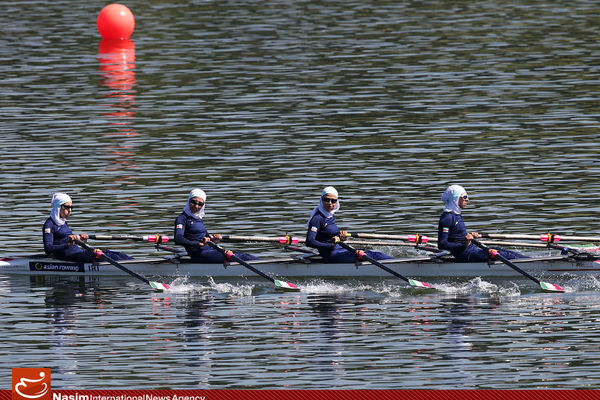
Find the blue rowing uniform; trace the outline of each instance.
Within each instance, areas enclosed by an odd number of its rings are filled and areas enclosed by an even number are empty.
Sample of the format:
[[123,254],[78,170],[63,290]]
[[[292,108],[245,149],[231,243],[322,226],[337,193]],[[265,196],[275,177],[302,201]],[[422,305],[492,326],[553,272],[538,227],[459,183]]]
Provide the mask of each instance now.
[[[190,257],[192,262],[201,263],[223,263],[226,257],[219,251],[207,245],[201,247],[199,244],[204,238],[209,236],[201,218],[195,216],[191,216],[183,211],[175,220],[174,240],[176,244],[183,246]],[[258,260],[258,257],[246,253],[238,252],[234,252],[236,256],[245,261]]]
[[[332,238],[339,235],[340,231],[335,222],[335,218],[333,215],[328,219],[319,209],[309,221],[306,239],[306,246],[316,248],[322,257],[324,262],[329,263],[352,263],[356,261],[356,254],[347,250],[337,244],[332,243]],[[375,251],[366,251],[367,255],[377,260],[391,259],[391,257],[384,253]]]
[[[484,250],[471,243],[469,246],[466,246],[466,240],[467,230],[460,214],[445,211],[441,215],[438,227],[438,248],[444,250],[449,250],[458,262],[486,262],[490,259],[488,253]],[[505,258],[510,259],[525,258],[525,256],[517,252],[499,248],[495,248]]]
[[[44,224],[43,229],[43,236],[44,250],[46,254],[55,258],[62,260],[78,262],[85,262],[89,263],[97,261],[92,253],[82,248],[75,244],[69,246],[69,236],[73,234],[66,221],[63,225],[58,225],[52,218],[48,218]],[[132,257],[120,252],[102,249],[105,255],[114,260],[119,260],[132,259]]]

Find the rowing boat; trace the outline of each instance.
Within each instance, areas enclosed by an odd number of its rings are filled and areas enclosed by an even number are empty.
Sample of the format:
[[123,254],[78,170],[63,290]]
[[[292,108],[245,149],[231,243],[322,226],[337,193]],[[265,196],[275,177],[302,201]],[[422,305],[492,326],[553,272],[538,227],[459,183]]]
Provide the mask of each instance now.
[[[289,277],[390,277],[389,273],[367,262],[344,264],[329,264],[307,258],[297,259],[285,258],[252,261],[247,262],[272,276]],[[517,272],[498,261],[487,263],[457,263],[447,258],[425,261],[422,256],[412,259],[395,259],[383,261],[385,265],[397,272],[410,277],[484,277],[491,276],[506,277],[521,276]],[[228,277],[254,276],[252,272],[238,263],[233,262],[226,264],[202,264],[192,263],[184,257],[161,257],[157,258],[143,258],[119,261],[134,273],[151,276]],[[44,255],[32,255],[28,256],[0,258],[0,274],[9,275],[94,275],[103,276],[126,275],[126,273],[107,262],[91,263],[81,263],[56,260]],[[580,260],[566,256],[549,256],[524,259],[512,260],[524,270],[532,274],[551,275],[593,275],[600,274],[600,263],[590,260]]]

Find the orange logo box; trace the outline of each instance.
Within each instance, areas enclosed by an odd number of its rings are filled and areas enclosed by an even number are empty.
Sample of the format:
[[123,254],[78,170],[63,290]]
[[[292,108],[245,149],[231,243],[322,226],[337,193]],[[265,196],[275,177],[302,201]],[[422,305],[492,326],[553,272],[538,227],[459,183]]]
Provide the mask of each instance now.
[[12,400],[51,400],[51,372],[50,368],[12,368]]

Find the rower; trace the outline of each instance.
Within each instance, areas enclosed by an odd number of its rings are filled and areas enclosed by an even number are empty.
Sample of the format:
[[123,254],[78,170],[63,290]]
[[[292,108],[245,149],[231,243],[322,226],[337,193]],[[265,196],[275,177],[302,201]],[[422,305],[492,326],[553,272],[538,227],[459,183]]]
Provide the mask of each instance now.
[[[175,243],[184,246],[192,262],[201,263],[221,263],[225,261],[225,255],[217,250],[210,246],[206,246],[207,242],[211,241],[218,243],[222,238],[220,234],[209,234],[203,223],[203,218],[205,214],[206,193],[201,189],[197,188],[192,190],[189,194],[187,203],[182,212],[175,220],[174,239]],[[258,257],[248,254],[240,252],[233,253],[244,261],[257,260]]]
[[[75,240],[87,241],[88,235],[84,233],[76,235],[72,232],[68,225],[66,220],[71,216],[73,208],[73,202],[69,195],[60,192],[54,194],[52,198],[50,216],[45,222],[43,228],[43,241],[45,253],[58,259],[63,260],[79,262],[95,262],[99,260],[91,253],[74,244]],[[117,260],[122,260],[131,259],[133,258],[121,252],[113,251],[106,249],[101,250],[112,259]]]
[[[322,191],[318,206],[314,208],[308,220],[306,243],[308,247],[316,248],[326,263],[349,263],[356,262],[356,254],[345,249],[337,244],[342,240],[346,240],[348,231],[340,230],[336,224],[334,214],[340,209],[340,203],[338,200],[338,192],[333,186],[327,186]],[[367,251],[366,254],[372,258],[378,260],[389,259],[393,258],[381,252],[373,251]]]
[[[444,210],[440,217],[438,227],[438,248],[444,250],[449,250],[458,262],[489,262],[494,257],[484,250],[474,245],[470,240],[479,238],[479,234],[475,232],[468,233],[465,225],[462,219],[461,210],[467,207],[469,201],[469,197],[464,188],[459,185],[450,185],[440,197],[444,203]],[[494,248],[502,256],[508,259],[526,258],[527,257],[517,252],[498,248]]]

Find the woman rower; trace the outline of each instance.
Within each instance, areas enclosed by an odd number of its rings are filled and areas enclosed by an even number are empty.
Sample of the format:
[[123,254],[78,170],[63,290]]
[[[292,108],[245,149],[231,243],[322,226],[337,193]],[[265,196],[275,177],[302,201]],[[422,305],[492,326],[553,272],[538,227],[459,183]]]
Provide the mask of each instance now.
[[[224,255],[215,249],[205,244],[210,241],[217,243],[221,240],[221,235],[208,233],[203,223],[206,195],[203,190],[197,188],[190,191],[187,203],[182,212],[175,220],[174,240],[176,244],[184,246],[192,262],[201,263],[222,263],[225,259]],[[259,259],[252,255],[240,252],[235,252],[235,255],[245,261],[254,260]]]
[[[438,247],[443,250],[449,250],[458,262],[487,262],[490,258],[487,252],[473,244],[471,240],[480,236],[477,232],[468,233],[465,225],[462,219],[461,210],[467,207],[469,201],[469,197],[463,187],[459,185],[450,185],[441,196],[444,206],[443,212],[440,217],[438,228]],[[498,248],[495,248],[502,256],[508,259],[524,258],[527,257],[517,252]]]
[[[88,234],[82,233],[77,235],[73,234],[66,221],[67,218],[71,216],[73,208],[72,198],[64,193],[56,193],[52,196],[50,217],[45,222],[43,228],[43,240],[45,253],[58,259],[63,260],[79,262],[92,262],[97,261],[94,255],[90,252],[73,243],[76,238],[84,242],[88,240]],[[133,259],[124,253],[103,249],[104,254],[114,260]]]
[[[347,237],[347,232],[339,229],[335,222],[334,213],[340,209],[337,190],[331,186],[323,188],[318,206],[313,209],[308,221],[308,228],[306,240],[306,246],[316,248],[326,263],[351,263],[356,261],[356,255],[337,244],[340,240],[345,240]],[[393,258],[383,253],[374,251],[366,251],[367,255],[378,260],[389,259]]]

